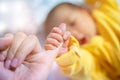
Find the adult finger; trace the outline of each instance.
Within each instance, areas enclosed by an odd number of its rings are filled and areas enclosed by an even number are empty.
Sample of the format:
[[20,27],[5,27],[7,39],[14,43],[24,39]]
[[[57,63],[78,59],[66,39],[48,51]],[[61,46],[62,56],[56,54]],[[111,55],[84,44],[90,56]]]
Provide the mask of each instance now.
[[26,58],[28,55],[33,54],[39,53],[41,48],[40,45],[39,40],[33,35],[31,35],[27,37],[22,43],[16,53],[13,59],[12,58],[11,67],[15,68],[18,67],[22,62],[23,64],[23,62]]
[[39,65],[38,68],[40,69],[38,70],[41,75],[40,80],[46,80],[47,77],[52,67],[53,63],[54,62],[58,52],[59,52],[59,50],[61,46],[61,44],[59,47],[53,50],[48,50],[44,52],[41,52],[41,54],[35,54],[28,59],[28,62],[36,63],[36,61]]
[[12,41],[10,38],[4,37],[5,38],[0,38],[0,51],[2,51],[8,48],[8,45],[9,47]]
[[[9,47],[8,48],[0,53],[0,61],[4,61],[6,57]],[[5,37],[11,39],[12,41],[13,37],[13,34],[8,33],[8,34],[5,35]],[[11,43],[12,43],[12,42],[11,41]]]
[[19,47],[24,39],[27,37],[24,33],[20,32],[18,32],[14,37],[12,43],[12,44],[9,49],[7,55],[5,63],[5,67],[8,68],[10,68],[11,61],[15,55],[16,52]]

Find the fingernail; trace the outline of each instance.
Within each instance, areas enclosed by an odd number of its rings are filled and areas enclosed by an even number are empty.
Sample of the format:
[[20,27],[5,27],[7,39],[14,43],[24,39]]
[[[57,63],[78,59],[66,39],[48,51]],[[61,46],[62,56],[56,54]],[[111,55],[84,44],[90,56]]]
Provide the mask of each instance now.
[[63,38],[64,38],[65,41],[67,39],[67,35],[65,34]]
[[16,68],[18,64],[18,60],[19,59],[15,58],[12,60],[11,67],[12,67]]
[[70,34],[71,33],[66,33],[64,36],[64,40],[67,40],[69,38]]
[[5,68],[9,69],[10,68],[11,60],[6,60],[5,63]]
[[64,33],[66,29],[66,24],[64,23],[63,23],[59,25],[60,28]]
[[4,55],[0,54],[0,61],[4,61],[5,58]]

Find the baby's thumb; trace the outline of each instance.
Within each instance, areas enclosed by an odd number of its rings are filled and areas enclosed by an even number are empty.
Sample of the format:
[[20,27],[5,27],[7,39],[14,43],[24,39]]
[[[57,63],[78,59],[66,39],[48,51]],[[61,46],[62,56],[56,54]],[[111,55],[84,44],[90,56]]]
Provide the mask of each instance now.
[[69,39],[71,35],[72,34],[68,31],[67,30],[63,36],[63,38],[65,41]]
[[61,23],[59,26],[59,27],[62,31],[64,34],[66,30],[66,24],[65,23]]
[[71,34],[68,30],[63,36],[64,42],[63,46],[65,49],[68,45],[70,36],[71,36]]

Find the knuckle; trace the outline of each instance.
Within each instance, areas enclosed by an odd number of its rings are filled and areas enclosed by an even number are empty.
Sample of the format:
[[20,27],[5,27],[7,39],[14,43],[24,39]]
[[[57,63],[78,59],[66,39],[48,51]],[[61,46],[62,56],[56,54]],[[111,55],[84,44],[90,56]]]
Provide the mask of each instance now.
[[56,27],[54,27],[51,31],[51,32],[55,32],[56,31]]
[[6,58],[11,60],[14,56],[14,54],[10,53],[6,56],[8,57]]
[[62,36],[60,35],[58,35],[58,37],[61,41],[62,40]]
[[22,37],[26,36],[26,34],[22,32],[18,32],[15,36],[19,36]]
[[45,45],[45,49],[47,50],[51,50],[55,48],[56,47],[50,44],[46,44],[48,45]]
[[45,41],[47,42],[51,42],[52,38],[49,38]]
[[50,38],[47,38],[47,41],[46,39],[45,44],[49,44],[47,43],[51,42]]
[[61,29],[57,28],[59,27],[54,27],[52,31],[59,33],[62,33]]
[[51,48],[50,45],[45,45],[45,49],[47,50]]
[[55,39],[51,38],[50,41],[56,44],[59,42]]
[[34,35],[29,35],[28,38],[30,38],[32,40],[38,40],[38,38]]
[[4,37],[9,37],[13,38],[14,35],[10,33],[8,33],[4,35],[6,36]]
[[52,31],[48,36],[47,38],[49,38],[53,35]]
[[53,30],[57,30],[59,28],[55,27],[54,26]]
[[49,37],[53,38],[57,35],[55,33],[51,33],[51,36]]

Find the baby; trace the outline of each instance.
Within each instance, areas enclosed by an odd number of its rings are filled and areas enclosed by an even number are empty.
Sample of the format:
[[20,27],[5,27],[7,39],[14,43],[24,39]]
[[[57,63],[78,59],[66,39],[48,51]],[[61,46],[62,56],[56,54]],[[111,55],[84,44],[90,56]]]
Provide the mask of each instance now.
[[64,3],[57,5],[49,14],[46,20],[45,25],[46,29],[45,27],[46,30],[45,30],[47,34],[48,34],[53,27],[53,26],[57,26],[61,23],[63,23],[63,22],[67,24],[67,30],[70,31],[73,36],[76,37],[81,44],[86,43],[89,39],[97,34],[97,33],[94,20],[92,18],[89,11],[86,9],[76,5],[74,5],[70,3]]
[[[46,21],[46,33],[47,33],[52,29],[51,33],[48,35],[45,46],[46,50],[51,50],[56,48],[61,44],[63,43],[63,46],[59,52],[59,56],[56,59],[57,62],[61,69],[63,73],[69,77],[74,80],[120,80],[120,67],[119,69],[120,63],[120,20],[119,22],[120,15],[119,6],[118,8],[117,0],[104,0],[106,1],[98,0],[91,0],[86,0],[87,4],[93,7],[93,9],[89,10],[86,8],[81,7],[70,3],[66,3],[60,4],[53,9],[49,14]],[[62,24],[58,27],[54,27],[53,29],[53,26],[57,26],[61,23],[63,23],[63,22],[67,24]],[[99,3],[96,8],[96,3],[98,4]],[[69,36],[71,32],[72,36]]]

